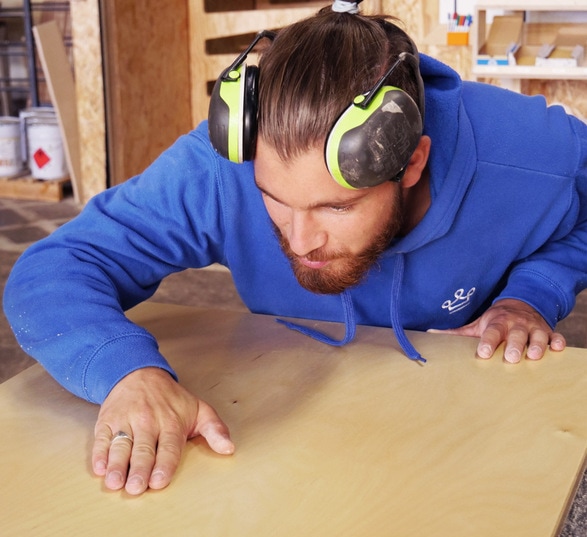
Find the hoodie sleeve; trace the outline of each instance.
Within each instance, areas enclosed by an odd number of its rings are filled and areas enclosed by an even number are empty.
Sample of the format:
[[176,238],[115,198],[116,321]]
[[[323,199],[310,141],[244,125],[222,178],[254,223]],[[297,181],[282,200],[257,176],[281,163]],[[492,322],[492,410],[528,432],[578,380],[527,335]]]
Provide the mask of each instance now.
[[575,304],[575,295],[587,287],[587,125],[573,117],[569,117],[577,145],[575,153],[578,157],[575,162],[566,162],[567,166],[575,166],[575,180],[574,199],[570,202],[567,216],[559,227],[554,237],[534,253],[517,264],[510,273],[506,286],[497,299],[514,298],[528,303],[542,315],[552,328],[571,312]]
[[4,310],[18,341],[24,350],[40,362],[56,380],[73,393],[91,402],[101,403],[115,384],[127,374],[141,367],[156,366],[175,374],[158,349],[156,341],[150,334],[127,319],[123,311],[152,296],[164,276],[189,267],[200,267],[223,261],[221,245],[223,232],[221,200],[214,156],[206,139],[195,132],[181,138],[140,175],[97,196],[89,202],[79,216],[27,250],[16,263],[7,282],[4,295]]

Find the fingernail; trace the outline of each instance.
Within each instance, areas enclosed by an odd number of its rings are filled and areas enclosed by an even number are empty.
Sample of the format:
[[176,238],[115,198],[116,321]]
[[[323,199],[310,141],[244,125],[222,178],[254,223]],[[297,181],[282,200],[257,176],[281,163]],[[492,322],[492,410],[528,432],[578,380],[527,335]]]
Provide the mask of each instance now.
[[151,486],[156,486],[161,484],[165,482],[166,474],[162,470],[158,470],[153,472],[151,476],[150,481]]
[[477,352],[480,358],[486,359],[491,357],[492,353],[492,348],[488,345],[483,345],[479,347]]
[[144,481],[141,476],[135,475],[128,479],[126,487],[128,492],[132,493],[133,492],[142,492],[144,489]]
[[521,356],[519,351],[514,349],[515,350],[510,350],[504,354],[505,360],[511,363],[517,363],[521,360]]
[[107,486],[110,488],[119,488],[123,485],[123,481],[122,474],[118,471],[112,471],[107,474],[105,481]]
[[105,461],[101,460],[95,463],[94,468],[94,472],[99,475],[104,475],[106,471],[107,465]]
[[224,438],[218,443],[217,448],[217,452],[220,454],[229,455],[234,453],[235,447],[233,443],[230,439],[226,438]]
[[529,359],[536,360],[540,358],[541,357],[542,349],[537,346],[533,346],[528,349],[526,354]]

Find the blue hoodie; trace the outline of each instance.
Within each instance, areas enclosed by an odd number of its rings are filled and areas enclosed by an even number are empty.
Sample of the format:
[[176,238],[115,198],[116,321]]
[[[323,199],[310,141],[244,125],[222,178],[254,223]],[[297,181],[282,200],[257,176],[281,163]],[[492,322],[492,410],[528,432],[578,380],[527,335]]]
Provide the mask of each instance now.
[[456,328],[476,318],[498,298],[516,298],[533,306],[552,327],[572,310],[576,294],[587,285],[587,126],[558,107],[547,107],[542,97],[528,97],[487,85],[463,81],[448,67],[422,54],[421,69],[426,89],[426,132],[432,139],[430,162],[432,204],[420,223],[405,237],[394,241],[362,283],[339,296],[312,294],[300,286],[280,248],[254,179],[252,163],[233,164],[216,155],[209,142],[206,123],[181,138],[141,174],[92,198],[79,216],[27,250],[14,267],[3,295],[5,312],[23,349],[38,360],[65,388],[90,401],[101,403],[118,380],[139,367],[156,366],[172,372],[151,335],[125,318],[123,311],[150,297],[166,274],[219,262],[229,268],[241,297],[252,312],[292,317],[346,322],[348,335],[340,344],[352,339],[355,323],[394,328],[405,351],[413,358],[419,357],[403,334],[403,329]]

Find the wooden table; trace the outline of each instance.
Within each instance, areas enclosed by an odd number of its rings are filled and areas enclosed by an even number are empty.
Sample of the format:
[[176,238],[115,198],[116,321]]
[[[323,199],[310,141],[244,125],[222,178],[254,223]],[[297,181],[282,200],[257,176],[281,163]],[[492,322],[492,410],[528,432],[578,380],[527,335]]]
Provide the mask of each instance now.
[[[509,365],[496,358],[485,362],[474,358],[476,339],[412,332],[409,337],[429,362],[422,366],[403,357],[389,329],[359,327],[355,342],[340,349],[328,347],[279,325],[271,317],[221,311],[208,311],[150,303],[132,310],[131,317],[154,333],[184,384],[214,406],[229,426],[238,449],[233,457],[216,456],[200,439],[189,442],[176,477],[167,489],[132,497],[123,492],[108,492],[90,470],[90,451],[97,408],[68,394],[37,365],[0,386],[0,411],[2,483],[0,490],[0,535],[5,537],[52,536],[290,536],[335,537],[550,536],[556,533],[570,503],[587,447],[587,350],[572,349],[548,355],[541,361]],[[341,325],[321,325],[338,337]]]

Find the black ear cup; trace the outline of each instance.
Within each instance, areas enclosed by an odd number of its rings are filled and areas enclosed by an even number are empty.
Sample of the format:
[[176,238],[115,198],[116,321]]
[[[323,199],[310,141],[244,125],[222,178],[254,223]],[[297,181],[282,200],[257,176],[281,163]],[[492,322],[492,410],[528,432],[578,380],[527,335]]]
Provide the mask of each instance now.
[[243,101],[242,106],[242,140],[241,147],[243,160],[247,161],[254,159],[257,136],[257,122],[258,100],[258,90],[259,70],[257,66],[249,66],[245,73]]
[[325,143],[325,157],[327,168],[334,179],[345,188],[356,189],[375,186],[391,180],[398,181],[402,178],[406,167],[421,138],[423,126],[422,116],[419,107],[409,95],[399,88],[384,84],[395,68],[403,62],[408,62],[414,72],[418,82],[420,105],[423,111],[423,85],[419,71],[417,58],[413,54],[401,53],[398,59],[372,89],[362,95],[357,96],[352,103],[339,117],[331,129]]
[[333,126],[328,137],[325,150],[326,162],[330,173],[337,182],[345,187],[355,189],[375,186],[390,180],[399,180],[420,140],[422,132],[422,122],[418,107],[411,97],[401,89],[389,86],[384,86],[366,109],[354,103],[346,109]]
[[221,75],[215,83],[210,99],[208,118],[208,128],[210,141],[215,150],[222,156],[233,162],[239,163],[254,158],[257,134],[258,87],[259,71],[257,65],[247,66],[245,60],[248,54],[261,38],[274,39],[275,33],[268,31],[263,31],[258,33],[251,44]]

